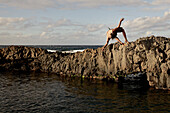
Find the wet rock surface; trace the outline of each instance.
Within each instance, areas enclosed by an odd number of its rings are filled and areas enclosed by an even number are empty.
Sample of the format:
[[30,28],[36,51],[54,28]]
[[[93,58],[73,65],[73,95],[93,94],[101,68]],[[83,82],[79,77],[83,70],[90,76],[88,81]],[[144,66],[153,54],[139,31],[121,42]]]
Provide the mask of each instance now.
[[20,46],[11,46],[7,48],[0,49],[0,70],[13,70],[32,71],[36,71],[56,73],[63,75],[75,76],[88,77],[86,78],[112,79],[117,77],[120,75],[128,75],[134,73],[145,72],[150,86],[154,86],[155,88],[162,89],[170,89],[170,38],[150,36],[150,37],[141,38],[129,44],[124,46],[119,44],[120,43],[111,44],[106,47],[104,51],[102,51],[102,48],[95,49],[87,49],[83,52],[71,53],[62,53],[60,52],[50,53],[46,50],[40,48],[36,48]]

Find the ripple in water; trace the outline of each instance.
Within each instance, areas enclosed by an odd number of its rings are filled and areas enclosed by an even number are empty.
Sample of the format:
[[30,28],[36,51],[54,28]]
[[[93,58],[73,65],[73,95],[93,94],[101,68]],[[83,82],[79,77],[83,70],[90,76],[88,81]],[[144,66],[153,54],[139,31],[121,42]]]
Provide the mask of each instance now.
[[54,74],[49,75],[45,73],[24,73],[14,72],[16,73],[10,72],[0,72],[0,112],[4,113],[7,112],[15,113],[16,112],[29,112],[31,113],[36,112],[40,112],[44,113],[48,112],[52,113],[61,112],[65,113],[66,112],[80,112],[84,113],[91,112],[111,112],[115,113],[120,112],[130,113],[137,112],[161,112],[163,113],[170,112],[169,105],[170,105],[169,98],[169,92],[160,90],[153,90],[151,89],[143,91],[139,90],[137,91],[133,90],[121,89],[118,88],[117,84],[105,82],[100,81],[96,80],[91,81],[86,79],[82,80],[79,78],[66,78],[60,77]]

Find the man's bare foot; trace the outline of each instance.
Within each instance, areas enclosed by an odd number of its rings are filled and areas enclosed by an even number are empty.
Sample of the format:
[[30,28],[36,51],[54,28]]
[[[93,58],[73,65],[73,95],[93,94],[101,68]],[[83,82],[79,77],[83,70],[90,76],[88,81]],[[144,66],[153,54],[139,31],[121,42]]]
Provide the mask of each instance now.
[[124,19],[125,18],[121,18],[120,21],[123,21]]
[[130,44],[130,42],[126,41],[127,44]]
[[127,41],[123,44],[126,45],[130,44],[131,43]]

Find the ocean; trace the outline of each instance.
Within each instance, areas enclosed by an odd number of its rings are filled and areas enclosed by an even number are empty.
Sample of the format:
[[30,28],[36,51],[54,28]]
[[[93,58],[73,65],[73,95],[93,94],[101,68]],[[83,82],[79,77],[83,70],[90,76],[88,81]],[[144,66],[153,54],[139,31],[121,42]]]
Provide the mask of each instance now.
[[[8,72],[0,72],[0,113],[166,113],[170,112],[170,91],[158,90],[152,88],[144,89],[136,89],[133,85],[125,84],[123,87],[116,83],[110,81],[106,81],[87,79],[75,77],[63,77],[59,75],[49,73],[33,72],[6,71]],[[95,49],[103,46],[99,45],[85,46],[83,45],[77,46],[71,46],[47,45],[43,45],[39,46],[36,45],[32,46],[29,47],[34,47],[46,49],[51,52],[58,51],[67,51],[72,52],[79,51],[83,51],[84,49],[91,48]],[[6,47],[8,46],[0,46],[0,48]]]
[[[50,52],[54,52],[58,51],[65,52],[69,52],[74,53],[80,51],[80,52],[86,49],[98,49],[96,48],[101,47],[104,45],[24,45],[22,46],[32,47],[46,49]],[[11,45],[0,45],[0,48],[4,48],[9,46]]]

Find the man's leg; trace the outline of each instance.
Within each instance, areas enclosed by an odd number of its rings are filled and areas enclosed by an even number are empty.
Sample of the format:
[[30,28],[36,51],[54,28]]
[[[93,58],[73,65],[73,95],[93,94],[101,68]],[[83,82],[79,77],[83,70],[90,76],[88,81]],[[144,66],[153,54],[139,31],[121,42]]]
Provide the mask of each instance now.
[[125,39],[125,42],[129,44],[128,40],[127,39],[125,30],[122,28],[122,32]]
[[114,38],[120,43],[123,45],[125,44],[121,42],[118,37]]
[[120,27],[122,22],[124,19],[125,18],[121,18],[119,24],[117,28],[119,28]]

